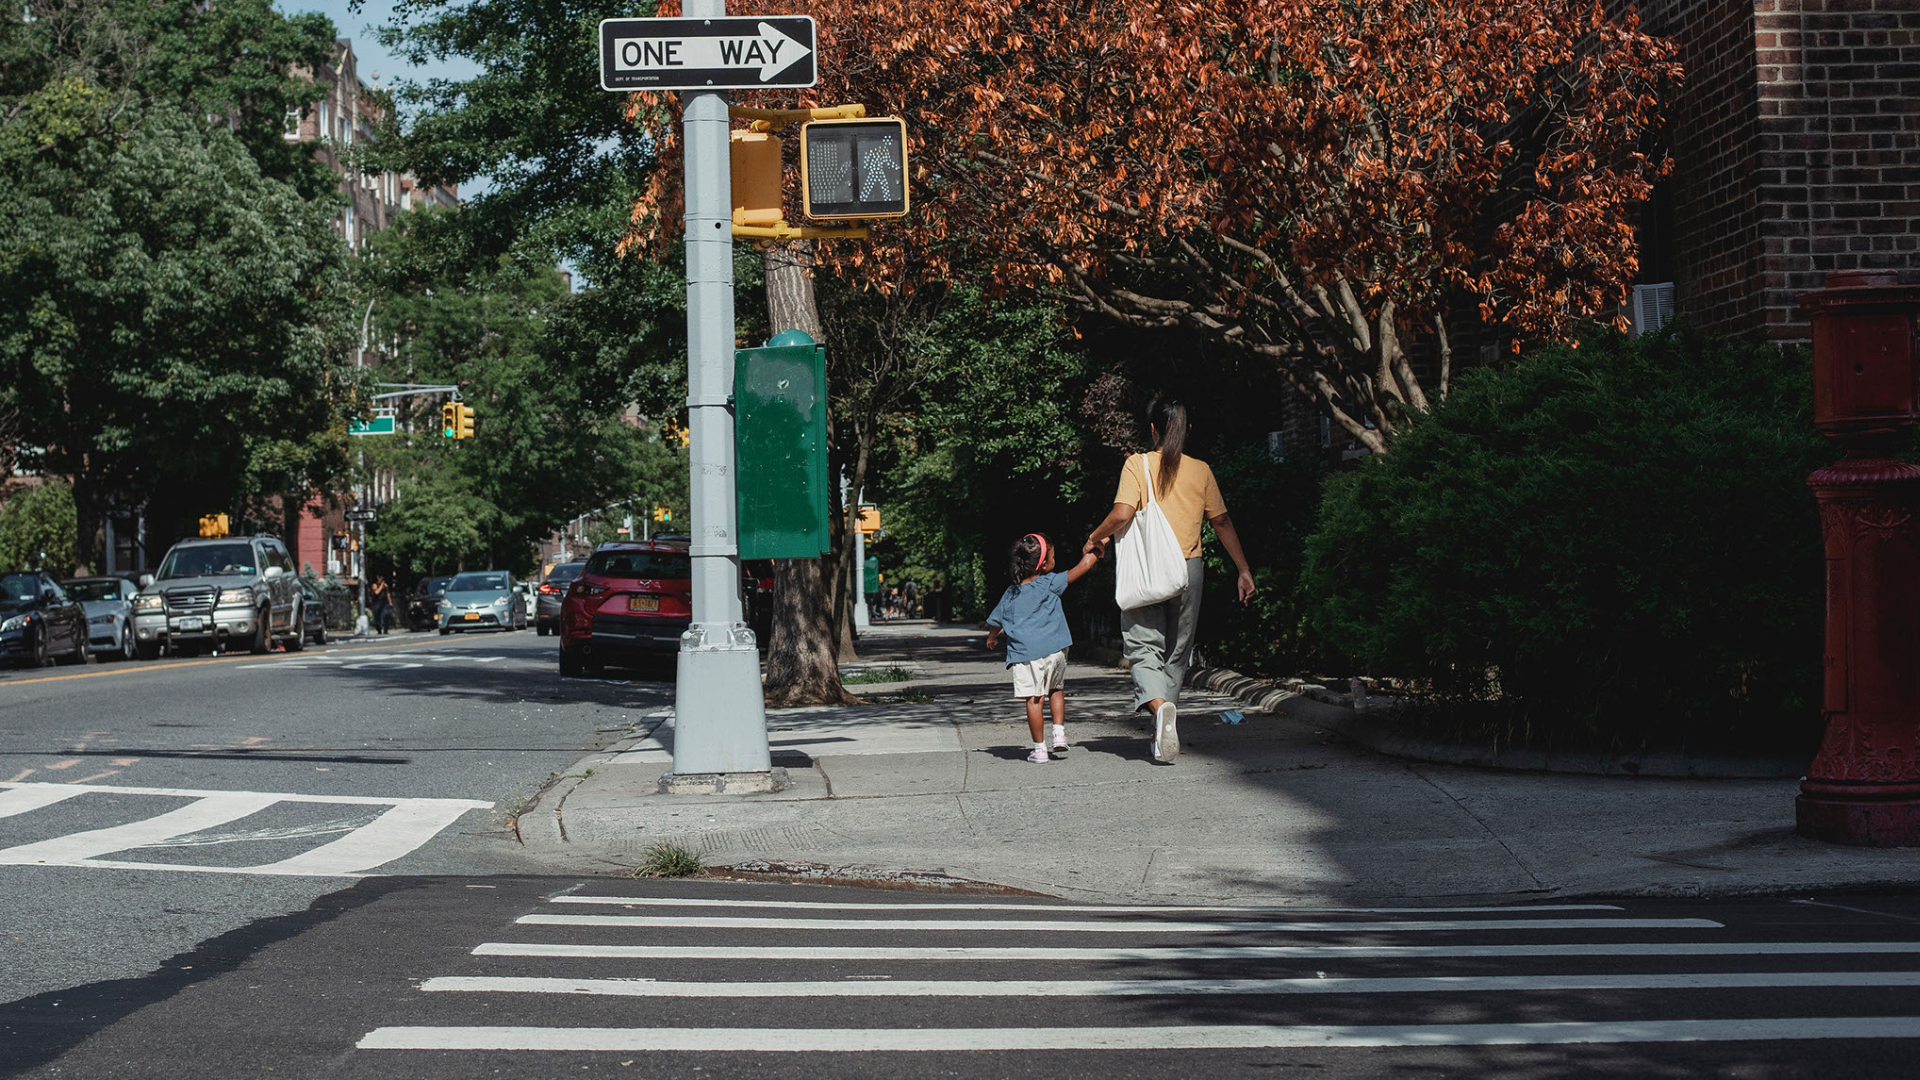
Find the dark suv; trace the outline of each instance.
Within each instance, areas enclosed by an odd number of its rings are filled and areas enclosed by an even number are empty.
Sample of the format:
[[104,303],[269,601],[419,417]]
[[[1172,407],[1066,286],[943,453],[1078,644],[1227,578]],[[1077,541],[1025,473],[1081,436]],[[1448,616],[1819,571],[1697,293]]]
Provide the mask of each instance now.
[[141,576],[142,591],[133,601],[137,648],[142,658],[152,658],[164,650],[174,654],[191,654],[213,647],[244,644],[255,653],[267,653],[278,640],[291,652],[304,648],[304,600],[289,552],[276,537],[258,536],[182,540],[170,548],[155,574]]
[[582,562],[562,562],[553,566],[538,589],[535,610],[536,634],[543,636],[557,632],[563,599],[572,581],[579,576],[586,564]]

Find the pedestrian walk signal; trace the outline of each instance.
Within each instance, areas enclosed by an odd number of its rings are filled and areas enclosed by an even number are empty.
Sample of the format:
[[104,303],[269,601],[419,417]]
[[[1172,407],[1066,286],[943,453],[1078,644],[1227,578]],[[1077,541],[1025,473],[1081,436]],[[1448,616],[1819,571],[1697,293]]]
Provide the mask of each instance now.
[[653,521],[661,523],[670,523],[672,519],[671,509],[667,507],[653,507],[652,514]]
[[907,142],[904,121],[896,117],[813,121],[800,127],[801,176],[806,216],[817,219],[886,218],[906,216],[909,207]]

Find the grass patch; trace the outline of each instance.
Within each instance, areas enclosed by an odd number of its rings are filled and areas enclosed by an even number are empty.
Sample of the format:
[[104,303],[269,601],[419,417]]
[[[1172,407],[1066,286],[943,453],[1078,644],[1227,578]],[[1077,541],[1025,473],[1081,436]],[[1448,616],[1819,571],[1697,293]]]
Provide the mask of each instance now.
[[653,843],[646,849],[643,860],[629,875],[636,878],[673,878],[691,876],[703,871],[703,861],[699,854],[685,847],[666,841]]
[[913,673],[906,669],[898,667],[873,669],[842,677],[842,685],[868,685],[910,681],[913,677]]
[[903,703],[928,703],[934,701],[936,696],[933,692],[925,689],[907,689],[894,696],[893,700]]

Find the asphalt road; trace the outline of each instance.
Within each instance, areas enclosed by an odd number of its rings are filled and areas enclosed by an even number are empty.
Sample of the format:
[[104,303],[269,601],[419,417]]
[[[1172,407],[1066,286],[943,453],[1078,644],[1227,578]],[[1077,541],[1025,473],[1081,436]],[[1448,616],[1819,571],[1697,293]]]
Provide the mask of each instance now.
[[1375,1077],[1912,1077],[1920,1052],[1920,901],[1912,897],[1658,901],[1425,910],[1111,909],[1020,898],[938,896],[844,888],[497,876],[483,879],[374,878],[325,898],[310,911],[249,927],[174,959],[155,975],[1,1008],[0,1064],[34,1077],[217,1077],[434,1078],[579,1076],[872,1078]]
[[561,679],[553,640],[527,632],[446,636],[405,634],[283,653],[0,672],[0,784],[0,845],[0,1002],[142,974],[209,939],[269,918],[304,911],[315,899],[353,883],[345,874],[487,874],[530,870],[510,826],[511,814],[550,777],[627,731],[628,723],[668,701],[668,683]]
[[0,1076],[115,1078],[466,1078],[478,1076],[817,1077],[1378,1077],[1912,1077],[1920,1057],[1920,897],[1910,895],[1551,903],[1516,907],[1343,910],[1122,908],[855,888],[559,877],[522,853],[508,821],[543,782],[669,702],[664,682],[559,679],[550,640],[523,633],[483,637],[404,636],[307,652],[0,674]]

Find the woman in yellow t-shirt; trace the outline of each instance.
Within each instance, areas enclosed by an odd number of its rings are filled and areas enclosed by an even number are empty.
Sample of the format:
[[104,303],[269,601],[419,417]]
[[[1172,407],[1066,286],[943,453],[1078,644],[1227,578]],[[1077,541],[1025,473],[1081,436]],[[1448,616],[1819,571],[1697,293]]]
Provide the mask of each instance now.
[[1084,550],[1091,551],[1128,526],[1137,510],[1147,502],[1147,482],[1185,550],[1188,583],[1182,594],[1161,603],[1121,612],[1123,641],[1136,691],[1135,708],[1151,712],[1155,723],[1151,757],[1166,764],[1178,756],[1177,699],[1192,655],[1202,590],[1203,563],[1200,554],[1203,521],[1211,524],[1238,571],[1237,596],[1244,603],[1255,593],[1255,581],[1209,465],[1182,452],[1188,431],[1187,409],[1178,401],[1156,399],[1147,412],[1154,450],[1144,456],[1145,468],[1132,456],[1123,470],[1112,510],[1090,536]]

